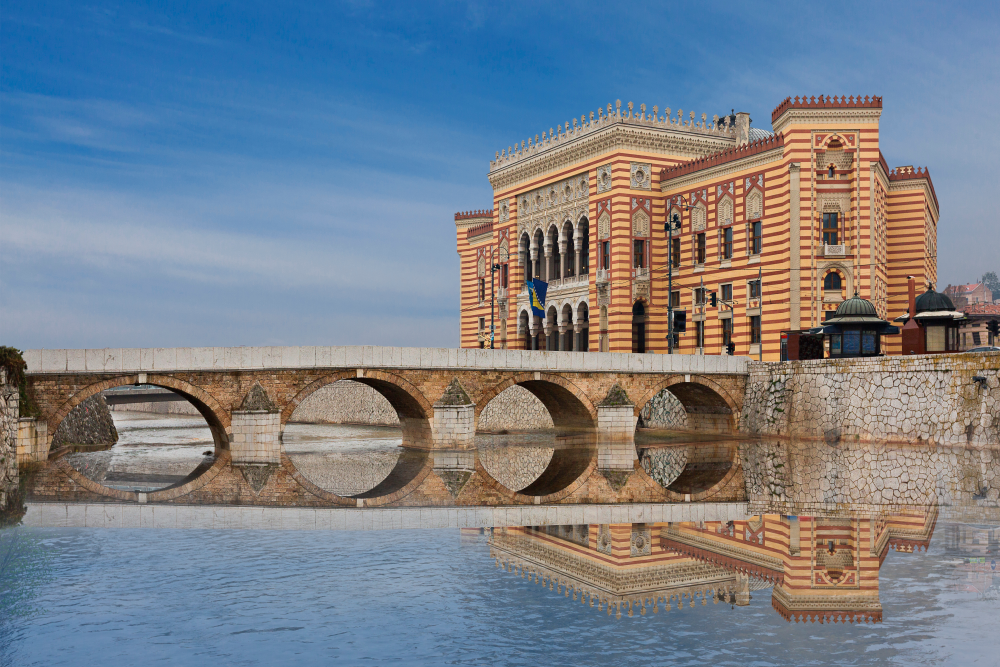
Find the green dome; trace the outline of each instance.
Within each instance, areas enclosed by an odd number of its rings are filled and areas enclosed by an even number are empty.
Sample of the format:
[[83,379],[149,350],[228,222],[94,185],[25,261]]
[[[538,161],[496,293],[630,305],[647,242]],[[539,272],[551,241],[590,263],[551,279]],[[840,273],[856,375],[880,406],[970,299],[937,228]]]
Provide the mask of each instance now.
[[861,298],[857,294],[841,303],[834,314],[834,318],[847,317],[864,317],[869,316],[878,318],[878,314],[875,308],[871,302]]
[[924,312],[947,311],[955,311],[955,306],[947,295],[934,291],[930,285],[926,292],[915,298],[915,306],[916,314]]

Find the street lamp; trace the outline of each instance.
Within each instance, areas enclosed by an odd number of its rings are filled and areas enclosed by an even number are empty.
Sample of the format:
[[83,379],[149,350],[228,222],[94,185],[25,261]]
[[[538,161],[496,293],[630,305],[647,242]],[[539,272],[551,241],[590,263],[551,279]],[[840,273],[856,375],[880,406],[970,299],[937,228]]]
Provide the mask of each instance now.
[[[681,226],[680,216],[676,213],[669,217],[665,225],[665,230],[668,235],[668,338],[668,354],[673,354],[673,344],[674,340],[673,329],[672,277],[673,265],[672,238],[674,229],[680,230]],[[676,196],[677,202],[674,206],[684,209],[690,209],[694,207],[686,203],[682,203],[681,196]]]

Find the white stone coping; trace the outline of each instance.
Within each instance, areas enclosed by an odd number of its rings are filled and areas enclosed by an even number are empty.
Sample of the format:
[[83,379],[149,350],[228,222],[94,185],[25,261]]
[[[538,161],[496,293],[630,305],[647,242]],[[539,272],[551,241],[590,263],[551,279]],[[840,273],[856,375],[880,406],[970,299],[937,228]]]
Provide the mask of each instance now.
[[22,524],[28,527],[148,528],[199,529],[345,530],[365,530],[427,528],[473,528],[519,526],[624,523],[652,523],[672,521],[724,521],[749,519],[747,503],[682,503],[595,505],[532,505],[487,507],[337,508],[319,508],[189,505],[156,504],[29,502]]
[[304,368],[343,369],[362,368],[515,370],[519,371],[608,372],[721,374],[746,374],[750,358],[724,355],[683,355],[582,352],[560,352],[439,348],[415,348],[368,346],[345,346],[331,347],[295,346],[287,347],[131,348],[27,350],[23,355],[29,374],[54,373],[121,373],[227,370],[299,369]]
[[839,373],[867,373],[928,372],[968,370],[1000,371],[1000,352],[978,352],[974,353],[956,352],[955,353],[854,358],[821,359],[779,362],[750,360],[747,368],[749,373],[788,373],[833,375]]

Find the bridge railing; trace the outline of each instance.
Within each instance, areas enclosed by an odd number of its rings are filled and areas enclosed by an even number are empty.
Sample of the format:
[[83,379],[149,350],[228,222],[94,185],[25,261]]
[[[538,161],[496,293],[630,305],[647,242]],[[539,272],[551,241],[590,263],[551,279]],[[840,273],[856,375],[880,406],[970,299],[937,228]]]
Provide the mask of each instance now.
[[319,368],[488,369],[548,372],[614,372],[717,374],[747,374],[750,358],[724,355],[683,355],[466,349],[363,346],[291,346],[281,347],[129,348],[29,350],[23,354],[29,374],[56,373],[124,373]]

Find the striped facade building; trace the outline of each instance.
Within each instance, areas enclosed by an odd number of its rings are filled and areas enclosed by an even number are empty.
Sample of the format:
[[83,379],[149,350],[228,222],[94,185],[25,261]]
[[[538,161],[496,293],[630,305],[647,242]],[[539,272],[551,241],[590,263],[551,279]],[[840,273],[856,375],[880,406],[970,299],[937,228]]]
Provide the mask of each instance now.
[[[490,326],[495,325],[495,348],[630,352],[667,352],[668,306],[686,312],[686,332],[676,338],[675,354],[723,354],[731,341],[736,353],[774,361],[780,358],[782,332],[816,327],[855,291],[873,303],[884,320],[907,312],[907,276],[935,283],[938,204],[928,170],[908,167],[889,168],[879,146],[880,97],[788,98],[773,111],[771,131],[753,127],[748,113],[709,117],[679,110],[614,105],[580,117],[497,153],[488,173],[494,192],[493,209],[456,214],[457,246],[461,264],[461,346],[490,348]],[[532,314],[524,285],[532,277],[549,283],[543,319]],[[889,354],[900,353],[899,336],[889,336],[882,347]],[[675,217],[678,223],[668,232],[666,221]]]

